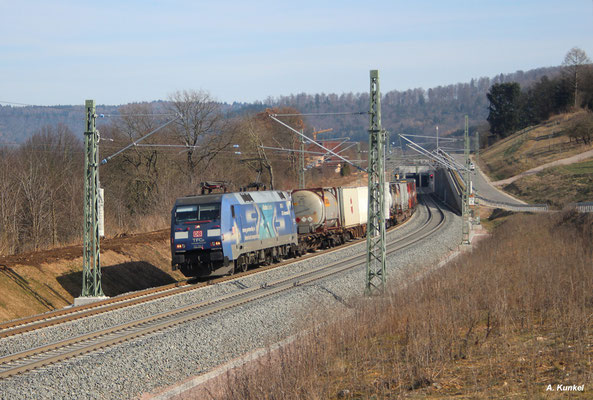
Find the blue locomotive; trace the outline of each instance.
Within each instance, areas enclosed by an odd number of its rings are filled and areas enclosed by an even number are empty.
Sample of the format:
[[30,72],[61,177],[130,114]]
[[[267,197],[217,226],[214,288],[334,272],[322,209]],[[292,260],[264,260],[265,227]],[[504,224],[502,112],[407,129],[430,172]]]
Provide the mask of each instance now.
[[298,254],[298,242],[297,227],[290,193],[282,191],[259,191],[231,193],[207,194],[185,197],[177,199],[171,213],[171,248],[173,269],[179,269],[187,277],[226,274],[247,270],[250,265],[270,264],[284,258]]

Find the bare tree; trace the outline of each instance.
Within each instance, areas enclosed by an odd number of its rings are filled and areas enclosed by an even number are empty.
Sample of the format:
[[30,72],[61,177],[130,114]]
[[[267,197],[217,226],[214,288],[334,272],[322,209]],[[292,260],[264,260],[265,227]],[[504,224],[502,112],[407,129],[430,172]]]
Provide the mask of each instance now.
[[577,107],[578,94],[578,90],[579,82],[581,78],[581,71],[585,65],[591,63],[591,61],[584,51],[577,47],[573,47],[566,55],[563,62],[564,72],[569,80],[570,84],[574,89],[574,107]]
[[50,244],[54,246],[79,236],[79,229],[82,218],[80,203],[82,196],[82,146],[80,140],[65,125],[59,124],[55,126],[47,126],[42,128],[21,146],[18,156],[16,178],[20,192],[19,238],[25,247],[32,247],[35,251]]
[[82,166],[83,152],[81,141],[69,129],[66,125],[60,124],[54,126],[45,126],[38,131],[15,151],[0,149],[0,252],[16,253],[28,250],[36,250],[49,245],[58,245],[80,237],[82,221],[82,208],[80,204],[83,182]]
[[[295,129],[304,129],[304,123],[297,110],[288,107],[279,109],[269,109],[265,111],[244,119],[241,130],[243,134],[239,138],[244,157],[242,161],[261,176],[264,172],[268,173],[266,185],[271,188],[279,186],[294,185],[297,173],[297,153],[290,151],[299,147],[300,138],[290,130],[269,118],[268,114],[294,114],[293,116],[283,117],[283,121]],[[274,171],[283,171],[277,183]],[[271,147],[282,148],[282,151],[267,150],[263,147]]]
[[33,250],[37,251],[41,245],[41,241],[49,236],[47,230],[48,225],[47,223],[50,219],[50,186],[47,180],[47,176],[43,167],[36,157],[35,149],[31,147],[24,150],[23,159],[17,173],[17,178],[23,197],[23,201],[21,218],[22,228],[21,232],[25,239],[31,246]]
[[269,189],[274,189],[274,173],[272,164],[268,158],[266,151],[263,147],[264,143],[263,141],[265,132],[262,131],[261,126],[258,126],[257,122],[254,118],[250,118],[245,123],[244,128],[246,132],[248,140],[248,148],[258,156],[244,159],[244,163],[248,165],[258,173],[258,181],[264,168],[268,173],[269,178],[268,185]]
[[186,166],[185,171],[191,184],[196,183],[195,176],[199,164],[202,171],[207,170],[210,164],[219,153],[230,146],[233,136],[223,134],[225,127],[225,121],[221,109],[220,104],[214,101],[206,91],[178,91],[170,96],[171,111],[181,115],[181,119],[172,128],[175,136],[187,147]]
[[[41,128],[39,132],[33,136],[33,144],[41,153],[37,160],[46,175],[46,181],[48,185],[47,193],[49,200],[49,218],[47,222],[51,229],[50,234],[52,246],[57,246],[60,242],[67,241],[74,236],[78,236],[80,231],[79,227],[82,222],[79,203],[82,196],[82,143],[66,125],[61,124],[54,126],[48,126]],[[77,206],[73,207],[72,200],[76,199]],[[64,220],[73,221],[68,224],[63,224]]]
[[12,254],[18,249],[19,225],[19,212],[21,203],[19,200],[21,196],[20,187],[16,179],[16,159],[15,152],[3,149],[0,149],[0,254]]
[[581,139],[583,142],[583,144],[590,144],[593,137],[593,114],[590,112],[583,113],[577,114],[569,128],[569,136],[572,141],[573,137],[578,144]]
[[[159,191],[159,170],[158,165],[160,152],[157,147],[146,147],[146,145],[152,145],[163,142],[162,136],[157,134],[143,141],[141,146],[135,146],[124,152],[114,161],[113,166],[118,172],[115,176],[109,173],[108,178],[113,179],[118,179],[114,176],[126,177],[124,182],[111,183],[111,187],[120,186],[120,192],[126,199],[125,203],[129,211],[133,214],[146,214],[154,203]],[[122,114],[122,118],[118,118],[109,128],[105,129],[105,133],[117,141],[113,142],[119,147],[139,139],[159,126],[161,122],[151,116],[153,110],[151,104],[134,104],[120,107],[118,111]]]

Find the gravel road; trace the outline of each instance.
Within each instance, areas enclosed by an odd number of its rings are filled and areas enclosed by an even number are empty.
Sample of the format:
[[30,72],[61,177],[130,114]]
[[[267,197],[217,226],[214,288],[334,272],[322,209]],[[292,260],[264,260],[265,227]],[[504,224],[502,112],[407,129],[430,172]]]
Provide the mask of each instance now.
[[[347,307],[347,299],[363,293],[365,271],[362,267],[314,284],[296,287],[292,290],[196,321],[177,326],[148,337],[138,339],[36,371],[0,381],[0,399],[34,398],[39,399],[71,398],[76,399],[112,399],[133,398],[204,373],[232,359],[285,338],[293,334],[306,310],[323,307]],[[0,340],[0,354],[6,354],[125,322],[256,285],[284,276],[288,270],[303,270],[341,259],[351,254],[366,251],[365,242],[347,249],[335,251],[313,260],[304,260],[286,267],[215,285],[191,292],[136,306],[128,309]],[[401,250],[387,260],[388,279],[393,282],[409,279],[419,266],[433,264],[459,246],[461,235],[461,218],[445,210],[448,221],[445,228],[425,239],[411,249]],[[413,230],[425,220],[426,210],[421,206],[414,217],[402,227],[388,234],[388,241]]]

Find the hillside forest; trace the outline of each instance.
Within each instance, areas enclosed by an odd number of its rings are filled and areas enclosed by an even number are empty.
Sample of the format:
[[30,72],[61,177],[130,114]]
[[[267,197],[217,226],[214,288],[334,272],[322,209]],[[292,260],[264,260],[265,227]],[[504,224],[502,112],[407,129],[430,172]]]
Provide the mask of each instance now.
[[[299,138],[289,130],[269,118],[268,112],[292,115],[281,118],[285,123],[310,135],[313,129],[333,128],[332,137],[348,137],[352,140],[366,141],[368,118],[364,115],[348,115],[343,118],[317,119],[301,115],[314,112],[367,111],[369,94],[311,95],[303,94],[266,100],[265,104],[222,104],[213,100],[207,92],[187,90],[173,93],[167,101],[131,104],[115,107],[99,106],[100,159],[107,157],[175,118],[181,116],[139,144],[114,157],[99,168],[101,186],[105,191],[105,223],[107,236],[167,227],[173,202],[177,197],[199,193],[202,181],[227,181],[231,191],[255,182],[268,188],[289,189],[297,187],[299,162],[297,152],[270,150],[263,147],[294,149],[299,148]],[[35,118],[36,113],[70,112],[84,119],[83,109],[63,108],[0,107],[3,135],[0,139],[0,255],[22,253],[81,241],[83,218],[84,145],[83,128],[75,129],[63,122],[50,123],[39,127],[22,142],[7,142],[6,125],[17,119],[5,116],[31,113],[28,120],[49,121],[45,118]],[[586,58],[579,66],[577,75],[566,65],[561,68],[547,68],[431,89],[426,92],[421,89],[385,93],[382,98],[383,127],[402,133],[432,133],[436,125],[449,127],[440,131],[450,134],[461,128],[466,113],[475,126],[490,121],[490,136],[501,138],[520,128],[574,108],[593,109],[593,68]],[[308,187],[328,185],[338,175],[348,175],[350,170],[323,165],[307,170]],[[355,148],[343,154],[353,159],[357,156]],[[592,132],[586,125],[583,131]]]
[[[486,96],[489,102],[488,111],[489,132],[501,139],[518,130],[541,123],[553,115],[573,109],[580,109],[593,110],[593,69],[590,58],[581,50],[573,47],[566,55],[560,75],[551,78],[544,76],[532,84],[522,88],[518,82],[494,83]],[[584,121],[586,117],[577,125],[573,136],[588,141],[591,134],[585,126]]]
[[[442,134],[460,129],[464,123],[464,116],[468,114],[471,125],[478,125],[485,122],[489,112],[487,94],[491,86],[504,83],[515,82],[526,88],[544,77],[552,79],[561,75],[562,67],[548,67],[506,74],[500,74],[494,77],[480,77],[467,82],[441,86],[427,89],[417,88],[403,91],[393,90],[382,93],[382,126],[392,134],[400,133],[409,134],[435,134],[436,125]],[[36,106],[4,106],[0,103],[0,142],[17,144],[21,143],[45,126],[56,126],[61,123],[69,127],[75,133],[81,135],[84,130],[84,98],[79,105],[44,107]],[[350,93],[341,94],[327,93],[310,94],[302,93],[274,98],[270,97],[263,101],[251,103],[219,103],[220,110],[227,116],[234,116],[257,113],[269,108],[292,107],[304,114],[321,113],[367,112],[369,107],[369,93]],[[307,130],[334,128],[330,136],[335,133],[361,141],[367,141],[368,118],[358,115],[329,115],[304,118]],[[97,112],[104,115],[119,114],[122,106],[104,105],[100,103],[100,99],[94,99],[98,101]],[[163,112],[167,107],[168,99],[149,103],[154,112]],[[108,118],[98,120],[99,129]]]

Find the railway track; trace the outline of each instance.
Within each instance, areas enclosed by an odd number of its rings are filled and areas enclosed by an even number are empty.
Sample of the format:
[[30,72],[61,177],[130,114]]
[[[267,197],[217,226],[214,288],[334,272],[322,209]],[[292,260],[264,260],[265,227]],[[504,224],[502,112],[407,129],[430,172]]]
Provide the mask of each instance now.
[[[42,314],[0,323],[0,339],[60,324],[141,304],[205,287],[209,285],[215,284],[284,266],[291,263],[304,260],[331,252],[340,250],[357,244],[367,239],[358,239],[340,246],[307,254],[296,259],[290,259],[268,266],[261,267],[238,273],[234,275],[221,277],[198,283],[191,284],[186,280],[167,285],[143,290],[132,293],[126,294],[84,305],[59,309]],[[395,229],[399,226],[390,229]]]
[[337,247],[305,255],[297,259],[289,259],[269,266],[265,266],[228,276],[221,277],[198,283],[189,283],[189,279],[171,284],[130,293],[88,304],[74,307],[69,307],[52,311],[42,314],[11,321],[0,323],[0,339],[11,336],[88,317],[156,300],[190,291],[257,273],[271,269],[281,267],[294,262],[304,260],[354,245],[365,239],[359,239]]
[[[323,266],[268,282],[256,287],[246,287],[235,292],[116,326],[53,343],[0,358],[0,379],[9,377],[114,345],[120,343],[168,329],[177,325],[198,319],[279,293],[301,285],[306,285],[360,266],[366,262],[366,254],[358,254]],[[422,226],[416,231],[388,244],[386,249],[388,254],[412,245],[437,231],[445,222],[445,215],[433,199],[428,198],[425,205],[428,211],[428,215]],[[234,279],[238,276],[224,278],[225,280]],[[251,272],[261,272],[262,268]],[[147,299],[154,295],[146,295]]]

